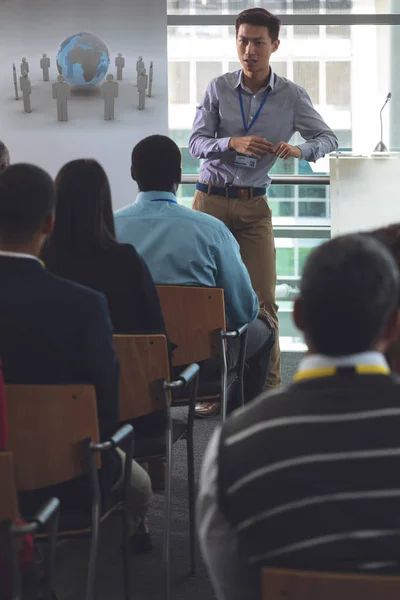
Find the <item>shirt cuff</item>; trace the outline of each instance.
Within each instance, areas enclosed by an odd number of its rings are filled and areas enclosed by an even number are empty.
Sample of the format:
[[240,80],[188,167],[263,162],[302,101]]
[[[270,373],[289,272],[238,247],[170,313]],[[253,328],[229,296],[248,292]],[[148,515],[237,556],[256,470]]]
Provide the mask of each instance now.
[[301,150],[301,156],[300,158],[305,160],[308,161],[314,161],[312,148],[311,148],[309,142],[305,142],[296,146]]
[[235,152],[234,151],[229,148],[229,142],[232,136],[231,137],[221,138],[218,139],[218,148],[220,152],[224,152],[229,151]]

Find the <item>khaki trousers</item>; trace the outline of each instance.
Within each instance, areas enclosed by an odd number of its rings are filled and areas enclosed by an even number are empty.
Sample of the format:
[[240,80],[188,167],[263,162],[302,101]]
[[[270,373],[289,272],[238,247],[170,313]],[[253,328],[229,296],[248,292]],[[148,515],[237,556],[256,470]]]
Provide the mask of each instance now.
[[241,253],[242,259],[248,270],[253,287],[260,301],[260,309],[265,309],[271,317],[276,329],[276,341],[271,353],[270,370],[267,382],[267,387],[276,387],[281,384],[280,365],[280,356],[277,305],[275,301],[276,271],[276,254],[272,224],[272,216],[266,196],[247,198],[230,198],[209,194],[196,190],[193,205],[193,209],[212,215],[222,221],[231,231],[239,244]]

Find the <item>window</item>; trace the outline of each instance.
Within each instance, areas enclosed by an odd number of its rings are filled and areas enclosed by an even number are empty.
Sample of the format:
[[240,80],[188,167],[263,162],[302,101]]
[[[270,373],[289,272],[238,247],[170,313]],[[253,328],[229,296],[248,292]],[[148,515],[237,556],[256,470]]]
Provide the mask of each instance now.
[[190,62],[169,62],[168,67],[168,82],[169,102],[175,104],[186,104],[190,103]]
[[293,67],[293,81],[306,89],[314,104],[319,104],[320,100],[319,71],[319,62],[313,61],[302,62],[294,62]]
[[221,62],[214,62],[212,61],[208,62],[198,61],[196,67],[197,67],[196,74],[196,94],[197,102],[200,103],[204,95],[206,89],[210,81],[223,73],[222,64]]
[[293,28],[293,32],[295,37],[302,37],[319,36],[320,29],[318,25],[295,25]]
[[328,61],[326,64],[326,103],[334,106],[347,108],[350,107],[351,101],[350,96],[351,82],[350,84],[351,66],[349,61],[332,62]]

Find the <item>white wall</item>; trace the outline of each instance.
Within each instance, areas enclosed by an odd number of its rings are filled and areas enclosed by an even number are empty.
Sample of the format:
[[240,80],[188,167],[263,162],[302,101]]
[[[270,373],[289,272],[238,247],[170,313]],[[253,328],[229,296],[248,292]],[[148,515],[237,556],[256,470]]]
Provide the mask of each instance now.
[[[0,8],[0,138],[9,147],[12,162],[32,162],[44,168],[54,177],[65,162],[78,157],[94,157],[106,168],[112,186],[114,207],[118,208],[132,201],[137,192],[129,173],[131,150],[138,140],[153,133],[168,134],[167,77],[167,41],[166,0],[4,0]],[[71,35],[85,31],[98,35],[107,44],[111,57],[110,73],[115,73],[114,58],[119,51],[127,58],[124,81],[120,83],[120,95],[116,104],[116,121],[103,121],[103,104],[99,88],[86,92],[73,93],[69,107],[70,122],[57,123],[55,102],[52,98],[51,85],[58,74],[55,59],[61,42]],[[18,78],[21,56],[26,56],[30,64],[30,77],[32,85],[32,114],[23,112],[22,100],[15,101],[12,74],[12,62],[16,63]],[[137,111],[136,62],[139,55],[143,56],[148,70],[150,59],[154,62],[153,98],[147,100],[146,111]],[[43,51],[47,53],[52,62],[49,83],[43,83],[39,63]]]

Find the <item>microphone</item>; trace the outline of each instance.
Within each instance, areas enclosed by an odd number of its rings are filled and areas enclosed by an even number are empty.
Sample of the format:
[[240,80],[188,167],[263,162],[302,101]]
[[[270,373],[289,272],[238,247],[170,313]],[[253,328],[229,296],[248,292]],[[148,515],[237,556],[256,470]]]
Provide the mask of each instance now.
[[380,141],[376,146],[374,150],[374,152],[388,152],[386,145],[383,142],[383,126],[382,113],[384,109],[390,100],[392,96],[391,92],[389,92],[382,107],[380,111],[380,126],[381,132]]

